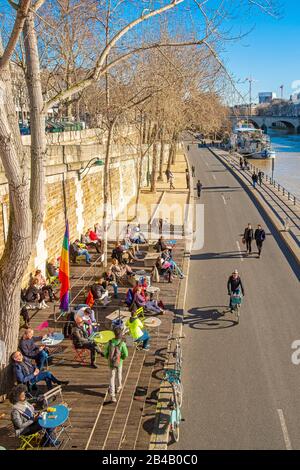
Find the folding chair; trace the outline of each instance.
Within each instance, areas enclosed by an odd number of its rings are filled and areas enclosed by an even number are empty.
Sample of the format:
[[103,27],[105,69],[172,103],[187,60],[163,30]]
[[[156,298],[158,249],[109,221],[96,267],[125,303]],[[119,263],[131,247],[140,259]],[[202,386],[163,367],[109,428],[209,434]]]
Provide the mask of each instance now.
[[87,364],[89,356],[90,356],[90,351],[87,349],[81,348],[79,349],[75,348],[74,344],[72,342],[72,346],[74,351],[74,355],[73,360],[80,363],[80,364],[85,365]]
[[42,434],[40,432],[36,432],[36,433],[28,435],[20,435],[19,438],[19,446],[16,450],[27,450],[31,449],[32,450],[39,450],[41,447]]

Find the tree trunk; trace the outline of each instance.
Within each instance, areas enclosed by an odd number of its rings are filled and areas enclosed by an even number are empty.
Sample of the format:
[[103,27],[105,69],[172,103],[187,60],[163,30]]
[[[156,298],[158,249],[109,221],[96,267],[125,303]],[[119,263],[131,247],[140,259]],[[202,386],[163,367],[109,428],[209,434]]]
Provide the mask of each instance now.
[[109,190],[109,182],[110,160],[110,155],[111,145],[116,119],[111,122],[109,126],[106,147],[106,154],[104,170],[103,193],[103,242],[104,263],[104,267],[108,266],[107,265],[107,256],[108,234],[108,212]]
[[39,56],[34,21],[34,14],[30,12],[25,22],[24,33],[24,43],[27,69],[26,74],[26,79],[29,97],[30,109],[31,145],[31,175],[30,198],[30,203],[32,211],[32,240],[34,244],[38,237],[43,220],[44,214],[45,188],[45,163],[46,149],[45,126],[45,116],[42,111],[44,106],[43,99],[40,72]]
[[9,66],[0,69],[0,155],[4,170],[9,186],[9,224],[7,240],[0,264],[0,395],[7,393],[11,382],[11,377],[9,365],[11,353],[17,349],[19,327],[20,293],[22,278],[27,267],[31,252],[32,244],[31,230],[32,226],[30,203],[28,159],[22,146],[11,86],[11,74]]
[[163,171],[164,153],[165,146],[164,135],[164,129],[163,126],[161,131],[160,146],[160,155],[159,166],[159,170],[158,181],[163,181]]
[[174,165],[176,160],[177,143],[177,136],[178,138],[177,132],[174,136],[174,138],[172,142],[172,165]]
[[156,139],[153,144],[153,154],[152,152],[153,157],[152,166],[151,185],[150,191],[152,192],[156,192],[157,171],[157,159],[158,151]]

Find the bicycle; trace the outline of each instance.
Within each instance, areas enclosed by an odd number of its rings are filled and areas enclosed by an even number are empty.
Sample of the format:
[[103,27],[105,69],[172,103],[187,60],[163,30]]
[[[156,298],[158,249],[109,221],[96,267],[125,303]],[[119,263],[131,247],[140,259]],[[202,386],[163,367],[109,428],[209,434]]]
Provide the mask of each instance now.
[[230,301],[231,311],[235,313],[237,319],[237,323],[239,323],[240,316],[240,312],[242,300],[242,294],[239,292],[235,293],[232,293],[230,297]]
[[171,384],[172,390],[172,398],[170,399],[169,406],[171,410],[170,421],[170,431],[172,432],[175,443],[179,441],[179,428],[182,417],[181,416],[182,395],[181,386],[181,371],[173,369],[166,369],[164,379]]

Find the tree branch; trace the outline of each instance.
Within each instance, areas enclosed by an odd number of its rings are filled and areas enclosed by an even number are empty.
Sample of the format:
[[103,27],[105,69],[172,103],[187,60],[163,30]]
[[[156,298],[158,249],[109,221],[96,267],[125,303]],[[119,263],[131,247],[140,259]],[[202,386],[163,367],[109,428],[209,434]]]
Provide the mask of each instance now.
[[[5,67],[9,61],[15,49],[16,45],[18,41],[24,25],[25,20],[28,14],[31,3],[31,0],[22,0],[17,9],[17,15],[15,20],[13,29],[9,39],[8,43],[0,60],[0,69]],[[15,9],[16,4],[9,2]]]
[[108,56],[112,49],[119,40],[128,32],[139,24],[151,18],[167,11],[171,9],[184,2],[186,0],[172,0],[169,4],[157,9],[152,11],[146,15],[142,15],[138,18],[132,21],[119,31],[109,42],[100,55],[90,76],[61,93],[47,102],[44,106],[44,110],[48,109],[58,102],[66,99],[76,93],[86,88],[95,81],[107,70],[103,67]]

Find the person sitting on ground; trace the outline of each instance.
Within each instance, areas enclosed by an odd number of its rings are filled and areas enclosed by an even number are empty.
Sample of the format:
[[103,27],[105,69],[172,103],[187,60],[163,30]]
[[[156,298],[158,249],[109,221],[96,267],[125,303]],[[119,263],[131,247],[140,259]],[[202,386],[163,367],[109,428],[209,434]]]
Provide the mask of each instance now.
[[20,316],[22,316],[24,322],[24,326],[25,328],[29,328],[30,323],[30,319],[29,315],[28,310],[24,304],[23,305],[23,301],[21,298],[21,305]]
[[130,334],[134,341],[137,342],[143,342],[143,349],[146,350],[150,349],[149,343],[150,339],[150,337],[147,331],[145,329],[143,332],[143,325],[142,321],[138,318],[137,311],[132,311],[131,313],[131,317],[127,320],[126,325],[129,329]]
[[38,308],[40,309],[44,309],[48,307],[45,301],[45,293],[41,290],[39,285],[39,281],[37,278],[33,278],[28,289],[27,289],[25,294],[25,298],[27,302],[33,302],[37,301],[39,303]]
[[88,335],[84,328],[84,322],[81,316],[77,316],[75,320],[75,324],[72,329],[72,339],[75,349],[86,349],[90,350],[91,367],[96,369],[98,367],[95,363],[96,352],[101,354],[101,351],[93,341],[89,340]]
[[45,278],[42,274],[41,270],[37,269],[35,273],[34,278],[38,279],[38,283],[39,287],[44,293],[47,292],[49,297],[50,302],[53,302],[54,300],[54,296],[52,287],[49,284],[48,286]]
[[79,304],[76,308],[74,316],[74,321],[76,322],[77,317],[81,317],[83,321],[83,327],[89,337],[90,337],[95,329],[96,332],[96,319],[94,310],[91,309],[88,305],[84,304]]
[[91,228],[89,228],[88,231],[89,233],[89,237],[91,241],[97,242],[99,247],[101,248],[101,239],[98,235],[96,231]]
[[108,290],[103,287],[103,283],[106,281],[102,278],[98,278],[95,282],[91,287],[91,291],[94,299],[95,300],[103,301],[104,306],[106,306],[109,302],[109,295]]
[[163,311],[151,297],[151,300],[146,296],[142,294],[142,288],[138,287],[134,296],[134,301],[138,308],[139,307],[144,307],[148,310],[157,314],[163,313]]
[[154,248],[158,253],[161,252],[162,252],[166,250],[172,251],[170,247],[165,243],[164,238],[162,235],[158,240],[156,244],[155,243]]
[[38,346],[35,342],[42,339],[42,337],[34,337],[34,330],[31,328],[27,328],[21,338],[19,344],[19,348],[24,357],[31,360],[34,359],[36,363],[39,370],[42,370],[47,362],[49,354],[47,349],[44,345]]
[[80,243],[79,240],[75,240],[75,242],[71,244],[70,245],[70,255],[73,262],[76,263],[76,260],[77,256],[84,256],[87,264],[91,264],[91,257],[88,251],[85,246],[85,245]]
[[70,381],[61,381],[56,378],[51,372],[47,371],[40,371],[37,367],[33,366],[30,360],[25,358],[20,351],[15,351],[11,357],[13,362],[16,379],[18,383],[34,385],[41,381],[45,381],[47,386],[48,390],[52,389],[52,384],[54,383],[58,385],[67,385]]
[[171,283],[172,281],[172,273],[171,264],[167,262],[160,256],[158,256],[157,260],[156,258],[155,266],[157,269],[159,274],[162,275],[167,275],[168,277],[168,282]]
[[105,289],[107,285],[111,285],[113,287],[114,293],[114,298],[118,299],[118,286],[116,277],[114,273],[109,269],[108,271],[103,274],[104,281],[102,285]]
[[82,237],[82,243],[86,245],[86,246],[93,247],[96,249],[97,253],[101,253],[101,243],[96,239],[97,240],[92,240],[90,236],[90,230],[92,229],[88,229],[88,230]]
[[103,231],[101,225],[98,223],[97,222],[94,226],[94,232],[95,232],[97,236],[99,241],[100,241],[100,243],[103,238]]
[[[26,386],[22,384],[17,384],[19,385],[14,386],[9,395],[9,399],[13,406],[11,412],[11,420],[15,430],[16,436],[25,435],[23,436],[34,434],[44,429],[39,425],[38,420],[40,413],[36,412],[33,405],[29,403],[26,399]],[[54,445],[58,445],[59,443],[56,439],[55,433],[53,429],[46,429],[47,433],[50,437],[49,441]]]
[[137,260],[130,249],[126,250],[125,246],[124,246],[119,242],[117,242],[112,252],[112,257],[113,259],[117,259],[120,264],[125,264],[127,260],[128,258],[130,263]]
[[127,265],[120,265],[117,259],[112,259],[112,264],[110,268],[110,269],[114,275],[115,274],[117,281],[127,275],[128,276],[132,276],[133,274],[132,269]]
[[123,240],[123,245],[125,250],[130,250],[133,256],[134,257],[135,257],[137,252],[139,251],[138,246],[138,245],[131,242],[130,237],[127,233],[126,233]]
[[145,236],[140,230],[140,224],[138,224],[132,228],[131,231],[131,237],[132,242],[140,244],[147,243],[146,237]]
[[46,269],[49,276],[58,278],[59,271],[57,267],[55,259],[54,258],[46,262]]
[[[123,362],[128,356],[128,349],[124,340],[123,342],[122,329],[114,326],[113,331],[115,336],[106,346],[104,352],[104,357],[108,360],[108,364],[110,371],[110,380],[109,393],[111,397],[111,402],[116,402],[116,393],[120,392],[122,388],[122,370]],[[115,384],[116,378],[116,374],[118,381],[118,387],[116,388]]]
[[171,267],[174,273],[180,277],[182,280],[184,277],[184,275],[180,268],[179,268],[177,264],[173,259],[169,249],[165,249],[161,254],[161,256],[163,259],[171,264]]

